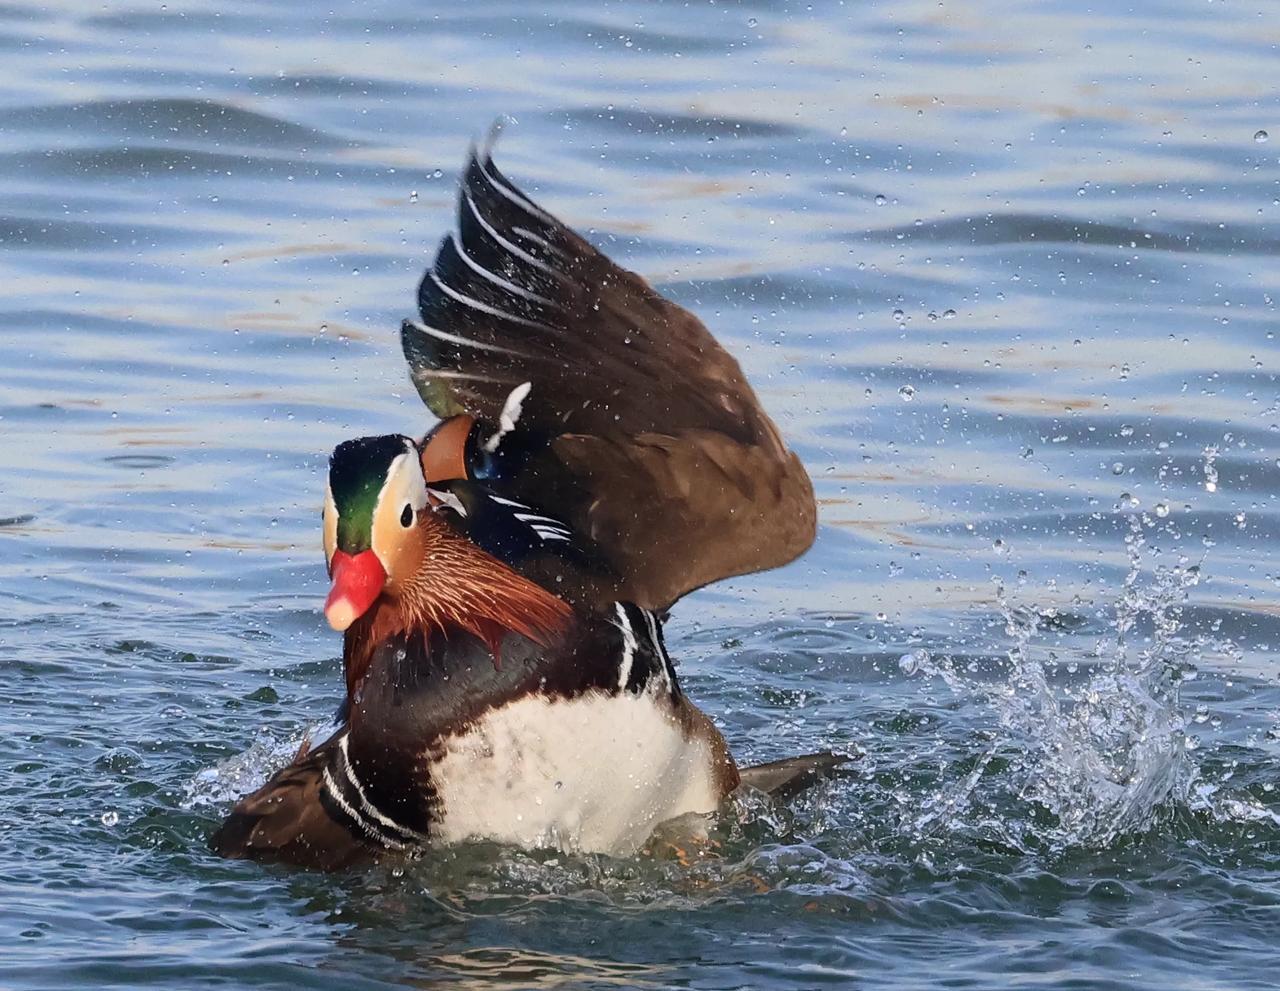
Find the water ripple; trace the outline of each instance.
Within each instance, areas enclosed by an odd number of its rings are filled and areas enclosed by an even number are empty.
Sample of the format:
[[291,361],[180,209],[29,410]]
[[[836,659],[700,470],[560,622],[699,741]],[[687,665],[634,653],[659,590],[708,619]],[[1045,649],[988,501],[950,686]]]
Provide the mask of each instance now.
[[220,148],[285,148],[294,151],[350,147],[354,142],[302,125],[254,111],[206,99],[155,98],[123,100],[100,100],[84,103],[47,105],[0,110],[0,128],[14,132],[58,135],[82,144],[88,135],[110,136],[123,142],[155,141],[162,144],[211,145]]

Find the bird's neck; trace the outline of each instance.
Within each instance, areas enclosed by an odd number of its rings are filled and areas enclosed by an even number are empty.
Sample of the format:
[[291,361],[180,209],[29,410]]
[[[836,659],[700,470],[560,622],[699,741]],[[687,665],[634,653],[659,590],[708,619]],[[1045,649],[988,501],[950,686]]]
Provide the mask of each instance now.
[[353,698],[359,683],[366,674],[378,647],[399,634],[460,631],[484,641],[499,666],[502,639],[513,632],[547,647],[565,634],[573,620],[573,610],[565,601],[521,575],[459,535],[450,533],[425,546],[418,566],[406,580],[392,582],[367,613],[350,626],[344,636],[344,667],[349,698]]

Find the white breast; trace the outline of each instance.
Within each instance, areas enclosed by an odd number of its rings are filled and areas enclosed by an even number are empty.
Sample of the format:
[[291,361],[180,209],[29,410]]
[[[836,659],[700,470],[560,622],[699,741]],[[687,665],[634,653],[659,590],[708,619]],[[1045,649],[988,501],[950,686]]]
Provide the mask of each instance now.
[[667,707],[652,693],[608,695],[593,691],[569,702],[531,695],[491,711],[464,733],[445,739],[443,757],[432,765],[432,777],[440,802],[440,821],[432,827],[432,836],[447,842],[486,838],[530,848],[545,847],[623,855],[635,853],[659,823],[690,812],[713,812],[719,800],[709,748],[702,739],[687,740]]

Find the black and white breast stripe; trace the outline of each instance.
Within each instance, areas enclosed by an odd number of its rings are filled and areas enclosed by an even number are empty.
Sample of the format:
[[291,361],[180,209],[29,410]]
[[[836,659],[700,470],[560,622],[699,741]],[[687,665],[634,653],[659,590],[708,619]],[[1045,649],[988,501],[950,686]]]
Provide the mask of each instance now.
[[427,835],[393,820],[375,805],[357,776],[350,759],[348,734],[343,732],[322,771],[323,793],[364,836],[388,850],[402,851],[427,842]]
[[619,631],[621,639],[618,666],[617,689],[637,694],[655,684],[678,696],[680,691],[673,663],[665,647],[660,623],[654,613],[630,603],[617,602],[614,606],[614,617],[609,621]]

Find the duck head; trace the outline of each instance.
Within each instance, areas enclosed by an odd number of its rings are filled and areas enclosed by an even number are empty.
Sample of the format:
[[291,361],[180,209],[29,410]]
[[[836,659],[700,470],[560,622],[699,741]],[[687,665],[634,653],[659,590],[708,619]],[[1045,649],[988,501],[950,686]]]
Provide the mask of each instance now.
[[343,442],[332,452],[323,516],[324,546],[332,585],[325,604],[325,615],[332,628],[345,632],[344,656],[350,689],[365,671],[373,645],[392,632],[434,628],[466,631],[486,643],[498,663],[501,642],[507,633],[516,633],[546,646],[572,623],[572,609],[566,602],[481,548],[455,527],[428,494],[428,456],[435,447],[461,445],[468,433],[459,430],[456,437],[430,435],[421,447],[405,435],[386,435]]
[[429,513],[428,497],[418,449],[413,440],[399,434],[348,440],[337,447],[331,457],[323,516],[324,546],[332,585],[323,610],[333,629],[343,631],[372,607],[383,592],[395,596],[418,574],[429,540],[425,527],[419,525]]

